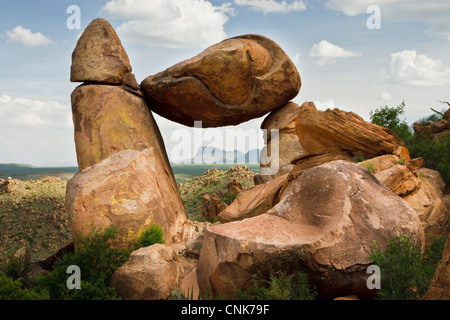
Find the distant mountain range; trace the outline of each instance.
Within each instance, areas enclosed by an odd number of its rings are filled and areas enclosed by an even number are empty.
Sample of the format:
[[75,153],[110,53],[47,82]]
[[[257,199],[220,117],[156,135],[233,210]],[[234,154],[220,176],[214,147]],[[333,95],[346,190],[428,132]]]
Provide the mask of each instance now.
[[230,151],[226,151],[219,148],[208,146],[203,146],[198,149],[196,154],[194,158],[188,159],[183,160],[182,163],[187,164],[219,164],[223,163],[230,164],[259,163],[260,159],[260,149],[251,149],[245,154],[238,150]]

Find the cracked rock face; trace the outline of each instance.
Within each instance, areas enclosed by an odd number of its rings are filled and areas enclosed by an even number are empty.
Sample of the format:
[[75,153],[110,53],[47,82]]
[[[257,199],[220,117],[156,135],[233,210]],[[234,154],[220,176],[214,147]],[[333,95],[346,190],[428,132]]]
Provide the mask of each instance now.
[[141,84],[141,88],[151,103],[152,110],[165,118],[189,126],[194,126],[194,121],[202,121],[203,127],[214,127],[234,125],[259,117],[283,105],[296,96],[300,89],[301,83],[299,74],[295,66],[289,58],[277,44],[268,38],[257,35],[245,35],[225,40],[208,48],[197,56],[179,63],[158,74],[147,77]]
[[95,19],[89,25],[78,40],[76,47],[72,55],[71,75],[70,80],[73,82],[98,82],[116,85],[128,84],[132,87],[136,87],[137,85],[134,75],[131,74],[132,68],[128,56],[119,39],[116,33],[109,23],[109,22],[103,19]]
[[337,296],[350,293],[363,297],[374,295],[366,286],[368,275],[366,271],[371,262],[368,258],[372,244],[376,242],[378,248],[384,248],[392,236],[399,234],[407,234],[419,249],[423,249],[424,235],[421,224],[415,212],[406,202],[382,185],[367,171],[350,162],[340,160],[327,163],[310,169],[297,178],[284,192],[279,203],[265,214],[235,222],[209,226],[205,231],[204,242],[200,255],[198,270],[199,285],[202,290],[209,288],[216,292],[232,293],[235,289],[244,289],[250,284],[251,274],[256,274],[268,278],[270,272],[301,270],[309,274],[310,282],[315,285],[320,296]]
[[68,183],[66,194],[66,205],[68,212],[70,229],[73,236],[87,235],[93,227],[94,229],[116,226],[119,230],[118,238],[121,242],[116,245],[126,247],[132,239],[127,239],[130,231],[135,234],[142,228],[149,227],[152,223],[159,224],[162,228],[165,242],[169,244],[182,239],[184,226],[187,216],[177,188],[170,181],[168,172],[164,169],[154,148],[150,148],[142,151],[126,150],[114,154],[92,166],[77,173]]

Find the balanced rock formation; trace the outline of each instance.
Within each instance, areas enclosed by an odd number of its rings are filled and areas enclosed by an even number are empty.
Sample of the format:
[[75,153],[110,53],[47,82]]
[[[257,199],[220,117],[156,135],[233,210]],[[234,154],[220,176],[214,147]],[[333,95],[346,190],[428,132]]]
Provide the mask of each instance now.
[[[282,175],[291,171],[294,165],[290,162],[295,158],[305,153],[300,143],[295,130],[296,120],[300,108],[295,102],[290,102],[285,105],[271,112],[264,120],[261,125],[261,129],[265,131],[265,147],[261,150],[260,165],[261,173],[265,170],[271,171],[270,166],[274,165],[273,174],[261,174],[262,181],[264,182],[275,177]],[[277,163],[270,161],[273,157]],[[274,154],[271,153],[273,149]]]
[[265,214],[239,221],[218,225],[211,225],[206,228],[197,271],[199,284],[202,290],[210,289],[215,293],[230,294],[236,290],[245,289],[250,285],[252,274],[257,274],[261,277],[268,278],[269,274],[280,270],[291,272],[299,269],[308,273],[311,284],[315,285],[320,296],[336,297],[342,295],[354,294],[362,298],[375,294],[367,288],[367,268],[372,262],[368,259],[374,240],[379,248],[384,249],[391,237],[398,234],[406,234],[419,249],[423,249],[424,236],[422,227],[416,214],[405,201],[380,184],[369,172],[352,163],[345,161],[334,161],[313,168],[300,175],[283,193],[281,201]]
[[95,19],[90,23],[81,36],[78,41],[72,56],[71,74],[70,79],[73,82],[93,82],[117,85],[123,84],[135,89],[140,89],[134,77],[128,56],[119,39],[116,33],[109,23],[103,19]]
[[296,122],[296,131],[301,144],[307,153],[311,152],[320,151],[327,148],[338,147],[349,152],[354,156],[360,156],[366,158],[371,158],[385,154],[395,154],[403,157],[405,161],[409,160],[409,155],[402,140],[392,131],[388,129],[365,121],[359,116],[352,112],[347,112],[337,109],[322,111],[317,110],[313,102],[305,102],[300,108]]
[[166,243],[176,242],[183,238],[183,230],[187,217],[182,201],[177,201],[180,196],[177,188],[171,182],[169,173],[164,169],[154,148],[150,148],[142,151],[127,150],[116,153],[92,166],[76,174],[69,182],[66,188],[66,204],[71,232],[74,238],[81,235],[86,235],[93,229],[115,226],[119,229],[118,239],[121,239],[117,246],[128,246],[132,240],[127,238],[130,232],[136,233],[142,228],[149,227],[152,223],[159,224],[163,230],[163,236]]
[[168,119],[189,126],[194,126],[194,121],[202,121],[202,127],[213,127],[235,125],[263,115],[270,111],[282,106],[298,94],[301,84],[300,76],[295,66],[289,58],[277,44],[268,38],[257,35],[245,35],[225,40],[208,48],[197,56],[179,63],[158,74],[147,77],[141,84],[141,88],[151,103],[151,110]]

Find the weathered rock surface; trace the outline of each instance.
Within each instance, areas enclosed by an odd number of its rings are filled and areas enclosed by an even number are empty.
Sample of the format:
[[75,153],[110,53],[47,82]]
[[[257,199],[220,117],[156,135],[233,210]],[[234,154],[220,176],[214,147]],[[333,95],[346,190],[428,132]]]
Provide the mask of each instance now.
[[[261,125],[261,130],[266,130],[265,141],[265,147],[261,150],[260,165],[261,173],[272,164],[271,160],[274,156],[272,153],[272,144],[275,144],[274,151],[276,154],[278,151],[278,164],[274,173],[275,174],[269,174],[261,175],[263,182],[265,182],[273,178],[289,172],[294,166],[291,162],[291,160],[305,153],[300,143],[295,130],[295,121],[300,107],[296,103],[290,102],[285,105],[271,112],[264,120]],[[272,130],[278,130],[278,134],[275,134],[272,138]],[[278,142],[274,140],[278,138]]]
[[420,180],[409,168],[404,165],[399,164],[395,164],[395,165],[387,169],[375,173],[375,177],[385,186],[391,190],[396,194],[400,196],[409,194],[417,188],[418,188],[421,182]]
[[71,78],[71,82],[95,82],[118,85],[124,84],[133,88],[138,89],[139,87],[134,77],[128,56],[119,39],[116,33],[109,23],[103,19],[94,19],[84,31],[78,41],[75,49],[72,55]]
[[161,244],[157,244],[139,249],[133,252],[125,263],[115,271],[111,277],[110,286],[114,288],[120,297],[126,300],[161,300],[169,298],[172,291],[178,288],[181,280],[186,273],[186,264],[191,265],[187,270],[192,270],[195,266],[193,261],[188,262],[179,255],[173,247]]
[[141,83],[142,89],[151,103],[152,110],[165,118],[189,126],[194,126],[194,121],[202,121],[202,127],[213,127],[235,125],[263,115],[270,111],[280,107],[296,96],[300,89],[301,83],[299,74],[295,66],[289,58],[277,44],[268,38],[257,35],[245,35],[225,40],[208,48],[197,56],[179,63],[158,74],[148,77]]
[[322,111],[317,110],[313,102],[305,102],[301,107],[296,122],[296,131],[302,146],[308,152],[319,151],[326,148],[337,147],[349,152],[354,156],[361,156],[365,158],[371,158],[385,154],[395,154],[403,157],[405,161],[410,160],[402,140],[397,137],[395,133],[388,129],[365,121],[359,116],[351,112],[347,112],[337,109]]
[[[438,141],[444,136],[450,134],[450,122],[444,118],[437,121],[430,123],[422,123],[416,122],[413,124],[413,128],[416,135],[419,135],[434,141]],[[450,108],[444,114],[448,119],[450,114]]]
[[450,237],[447,238],[442,258],[435,273],[429,288],[427,292],[423,298],[425,300],[450,300]]
[[218,215],[220,221],[223,223],[245,219],[265,213],[280,201],[280,192],[286,179],[288,174],[285,174],[249,190],[239,193],[234,201]]
[[343,150],[339,147],[333,147],[331,148],[322,149],[318,151],[308,152],[304,154],[293,159],[292,159],[291,163],[295,165],[289,174],[296,178],[303,173],[308,170],[319,165],[338,160],[345,160],[353,163],[353,158],[349,152]]
[[443,193],[446,185],[438,171],[420,167],[423,163],[423,159],[419,158],[406,161],[404,166],[398,163],[400,159],[397,155],[383,155],[358,163],[361,167],[372,170],[373,174],[382,184],[401,197],[413,208],[420,220],[424,229],[427,248],[431,243],[431,239],[444,235],[447,231],[447,225],[449,209],[444,200]]
[[240,193],[242,190],[242,186],[240,182],[235,179],[232,179],[234,180],[230,182],[227,187],[228,194],[233,195]]
[[135,150],[140,151],[150,147],[153,147],[165,169],[169,173],[172,184],[176,185],[165,149],[161,134],[151,112],[143,99],[117,86],[99,85],[83,85],[76,88],[71,96],[73,119],[75,131],[75,143],[79,170],[86,168],[115,153],[125,150]]
[[228,205],[223,201],[216,195],[212,195],[204,194],[202,198],[201,212],[201,216],[206,219],[213,220],[217,219],[218,216],[220,212],[226,209]]
[[215,292],[229,293],[247,286],[253,273],[267,278],[270,272],[279,270],[290,271],[301,269],[308,273],[311,283],[316,286],[320,296],[335,296],[353,294],[363,298],[374,293],[368,290],[366,284],[367,277],[366,268],[372,262],[367,258],[374,240],[379,248],[384,248],[391,237],[399,233],[408,235],[419,249],[423,249],[424,236],[421,224],[416,214],[407,203],[379,183],[371,174],[354,164],[344,161],[334,161],[313,168],[300,175],[284,192],[281,201],[265,214],[239,221],[218,225],[211,225],[206,229],[197,272],[200,287],[203,291],[210,287]]
[[421,183],[420,187],[414,192],[403,197],[404,200],[414,209],[423,225],[426,239],[426,246],[428,247],[431,243],[431,239],[444,235],[448,233],[448,218],[450,213],[450,209],[445,202],[443,196],[445,185],[438,171],[425,168],[421,168],[417,171],[420,177]]
[[164,169],[154,148],[150,148],[142,151],[127,150],[116,153],[94,165],[79,172],[68,182],[66,189],[66,205],[69,217],[69,225],[73,236],[86,235],[93,229],[114,226],[119,229],[118,239],[122,239],[118,245],[127,246],[128,242],[127,236],[131,230],[136,234],[141,228],[148,227],[153,223],[158,224],[162,227],[165,243],[171,243],[183,239],[183,227],[187,219],[185,210],[177,188],[171,183],[169,173]]

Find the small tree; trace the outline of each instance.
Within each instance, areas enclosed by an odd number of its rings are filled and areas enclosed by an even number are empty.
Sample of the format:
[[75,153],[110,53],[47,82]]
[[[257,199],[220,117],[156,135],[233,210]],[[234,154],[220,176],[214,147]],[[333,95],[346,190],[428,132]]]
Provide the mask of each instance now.
[[372,123],[385,127],[391,130],[397,134],[397,136],[405,142],[409,141],[413,136],[413,134],[410,130],[408,124],[405,120],[400,119],[400,115],[404,115],[405,102],[404,104],[404,100],[401,104],[396,107],[392,107],[384,106],[386,107],[381,107],[370,112],[370,118]]

